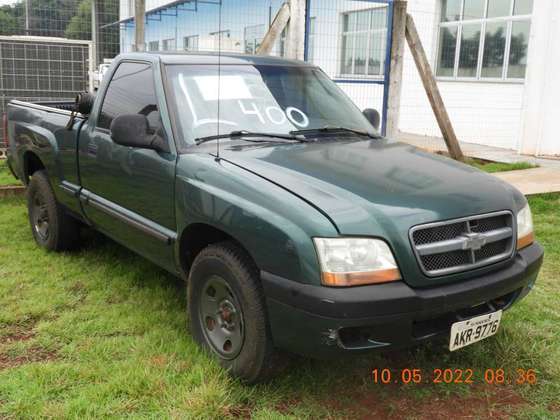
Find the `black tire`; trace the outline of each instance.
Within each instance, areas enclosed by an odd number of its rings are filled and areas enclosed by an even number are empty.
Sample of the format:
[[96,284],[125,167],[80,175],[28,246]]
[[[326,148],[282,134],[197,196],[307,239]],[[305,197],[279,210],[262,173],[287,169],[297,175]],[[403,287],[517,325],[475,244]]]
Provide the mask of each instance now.
[[79,222],[67,214],[64,210],[57,202],[53,191],[45,171],[40,170],[33,173],[27,189],[27,201],[29,221],[34,239],[39,246],[51,251],[63,251],[75,249],[79,244]]
[[[232,376],[246,383],[252,384],[268,380],[282,367],[284,359],[273,346],[258,269],[248,254],[239,246],[232,242],[223,242],[208,246],[199,253],[191,267],[187,289],[188,299],[188,312],[191,332],[195,340],[204,348],[213,353]],[[205,313],[206,301],[210,305],[226,302],[225,309],[233,304],[233,310],[229,311],[230,316],[229,320],[232,327],[242,327],[241,346],[236,345],[239,334],[228,331],[228,328],[217,324],[226,319],[220,306],[213,322]],[[221,335],[235,337],[235,341],[227,347],[227,339],[222,349],[217,338],[209,338],[219,330]],[[215,290],[214,285],[219,286],[222,279],[226,287],[223,299]]]

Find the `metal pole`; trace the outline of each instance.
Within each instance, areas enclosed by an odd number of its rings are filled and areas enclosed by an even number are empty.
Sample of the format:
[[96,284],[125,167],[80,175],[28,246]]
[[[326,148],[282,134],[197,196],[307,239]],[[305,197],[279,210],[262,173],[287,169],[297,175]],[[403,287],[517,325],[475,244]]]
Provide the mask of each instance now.
[[91,58],[92,64],[93,69],[97,69],[98,65],[98,47],[99,43],[98,30],[98,24],[97,19],[98,15],[97,6],[97,0],[92,0],[91,19],[91,24],[92,28],[91,30],[92,50],[92,54]]
[[145,45],[145,0],[135,0],[135,51],[142,52],[146,50]]
[[29,31],[30,27],[29,22],[29,0],[25,0],[25,31],[26,35],[29,35]]
[[303,57],[304,61],[312,61],[313,57],[309,57],[310,36],[311,36],[311,0],[307,0],[305,6],[305,25],[304,44],[304,48]]
[[95,67],[93,66],[94,46],[92,42],[90,42],[88,46],[88,52],[89,56],[88,65],[88,76],[89,74],[88,83],[88,91],[90,92],[94,92],[95,87],[94,78],[94,73]]

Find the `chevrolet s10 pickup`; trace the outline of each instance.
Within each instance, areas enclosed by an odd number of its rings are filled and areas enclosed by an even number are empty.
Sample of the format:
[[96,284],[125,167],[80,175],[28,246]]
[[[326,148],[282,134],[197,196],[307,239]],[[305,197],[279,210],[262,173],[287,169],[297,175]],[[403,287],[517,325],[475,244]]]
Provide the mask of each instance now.
[[29,220],[36,243],[47,250],[62,251],[78,247],[81,227],[93,228],[187,281],[189,331],[197,342],[216,356],[232,375],[252,384],[272,376],[286,351],[320,359],[416,345],[437,337],[446,339],[452,352],[497,333],[503,312],[527,295],[534,286],[543,258],[543,249],[534,239],[531,211],[524,196],[513,187],[474,168],[379,136],[379,114],[370,108],[362,112],[319,68],[307,63],[276,58],[236,55],[129,53],[117,57],[95,96],[81,93],[76,102],[38,103],[11,101],[5,123],[9,142],[8,162],[14,174],[27,186]]

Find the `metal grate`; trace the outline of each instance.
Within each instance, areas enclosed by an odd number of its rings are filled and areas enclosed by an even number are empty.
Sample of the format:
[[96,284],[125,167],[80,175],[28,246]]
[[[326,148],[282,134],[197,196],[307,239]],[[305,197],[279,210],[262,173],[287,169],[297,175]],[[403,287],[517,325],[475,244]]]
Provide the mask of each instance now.
[[458,223],[454,223],[418,230],[414,232],[414,241],[416,245],[421,245],[436,242],[452,239],[460,235],[467,230],[467,226],[466,222],[460,222]]
[[489,244],[477,251],[475,251],[475,259],[478,261],[487,259],[492,257],[496,255],[500,255],[508,251],[508,242],[504,240]]
[[471,256],[469,251],[453,251],[447,253],[428,255],[423,257],[423,263],[427,271],[433,271],[450,268],[452,267],[461,266],[469,264],[471,260]]
[[507,227],[509,222],[509,217],[506,215],[502,215],[484,219],[480,219],[471,221],[470,225],[472,232],[478,232],[482,233],[502,228]]
[[411,229],[410,236],[415,253],[422,269],[429,276],[439,276],[473,269],[501,261],[511,256],[515,245],[515,230],[513,222],[513,216],[510,211],[490,214],[418,226]]
[[[0,36],[0,116],[5,112],[7,103],[13,99],[29,101],[45,101],[65,99],[72,99],[77,92],[88,90],[90,83],[88,71],[91,70],[90,65],[91,45],[90,41],[82,41],[32,37],[10,37]],[[0,132],[0,146],[5,144],[4,134]]]

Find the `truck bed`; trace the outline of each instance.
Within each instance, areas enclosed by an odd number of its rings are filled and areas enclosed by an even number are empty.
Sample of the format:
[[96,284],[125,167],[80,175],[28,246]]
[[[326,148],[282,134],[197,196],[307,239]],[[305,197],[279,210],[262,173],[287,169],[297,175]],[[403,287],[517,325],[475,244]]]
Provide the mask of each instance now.
[[46,107],[48,107],[60,110],[68,111],[72,111],[74,107],[76,101],[68,99],[67,100],[55,101],[47,101],[31,102],[27,102],[29,103]]
[[64,100],[52,101],[43,101],[33,102],[17,100],[12,100],[11,103],[21,106],[27,106],[35,108],[50,108],[54,111],[64,111],[69,113],[74,109],[75,101],[71,99],[62,99]]
[[85,118],[82,114],[76,115],[74,124],[71,129],[67,128],[74,102],[70,100],[31,102],[13,100],[8,103],[8,121],[10,128],[10,139],[8,153],[8,162],[20,180],[26,182],[24,174],[25,168],[28,163],[28,153],[32,153],[38,157],[50,175],[55,194],[59,200],[69,208],[74,210],[78,204],[61,194],[60,186],[65,182],[79,185],[79,177],[77,161],[78,141],[79,133]]

